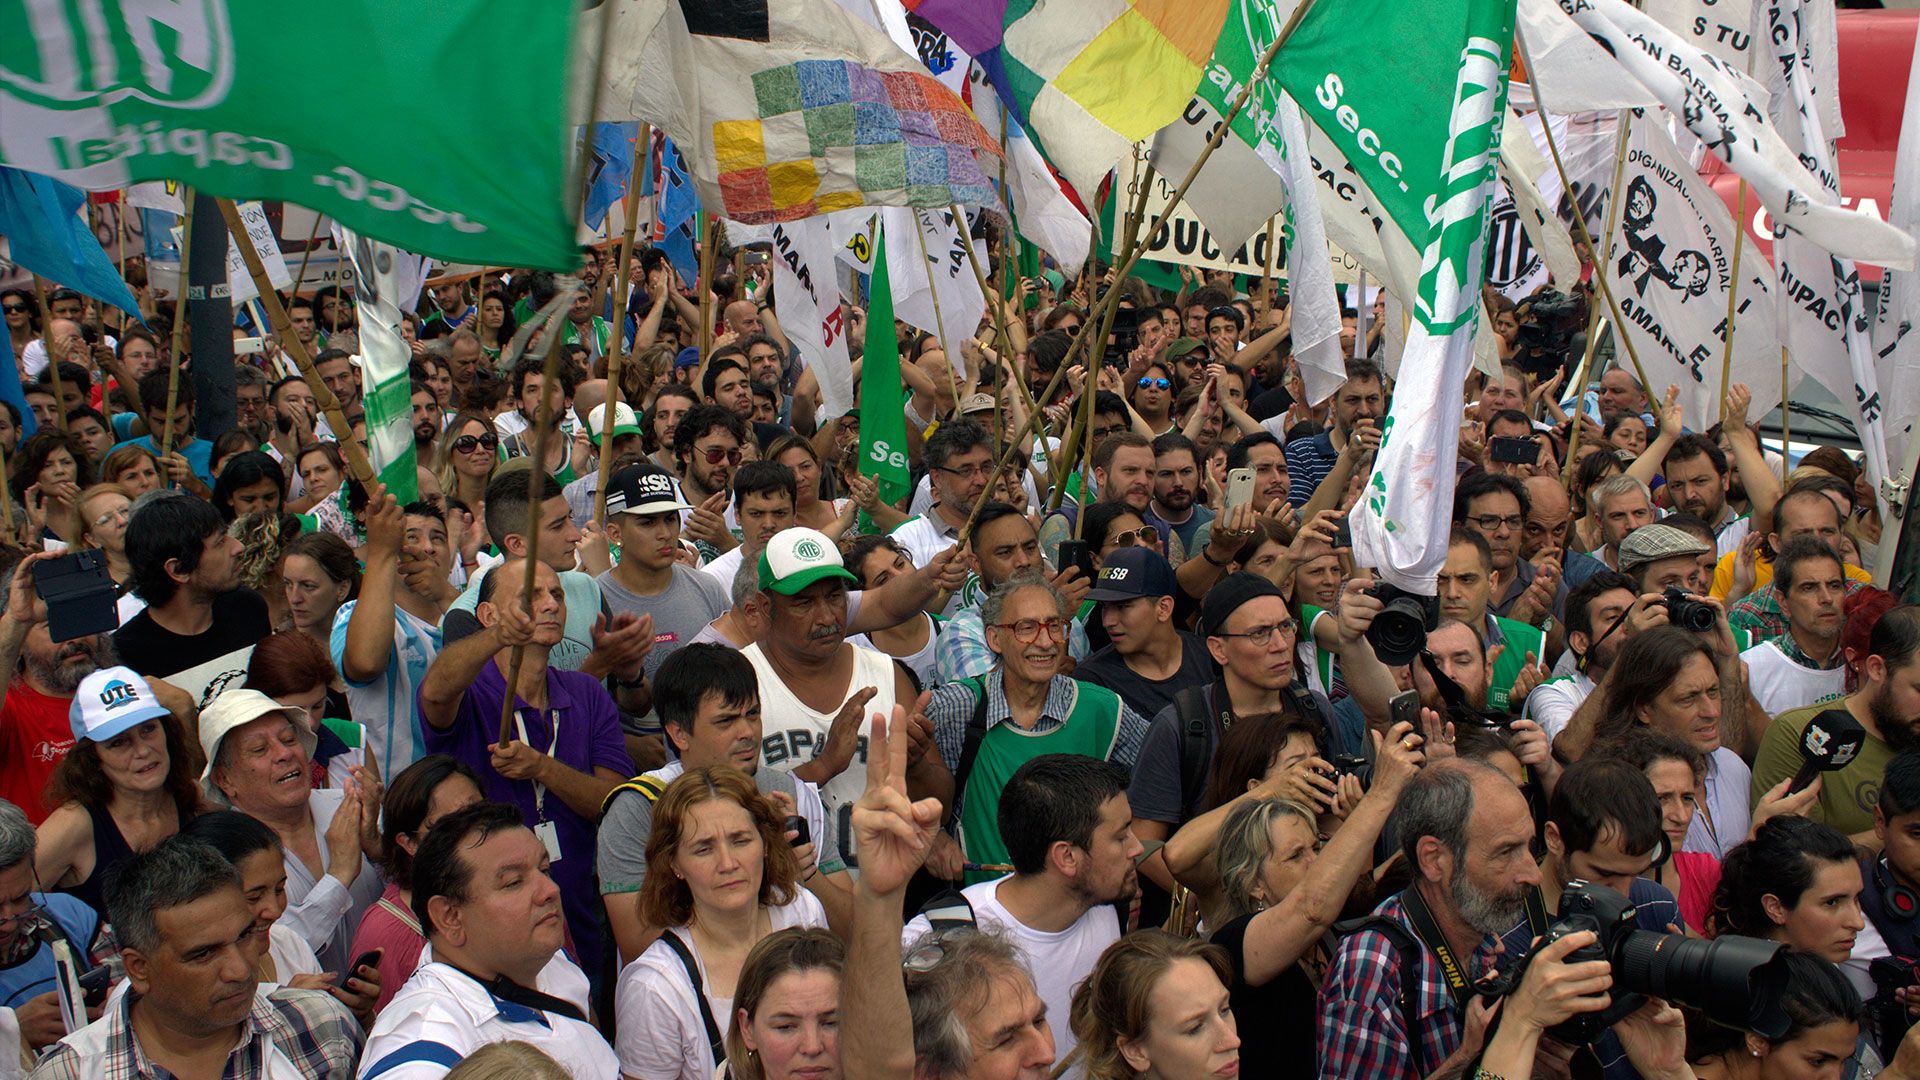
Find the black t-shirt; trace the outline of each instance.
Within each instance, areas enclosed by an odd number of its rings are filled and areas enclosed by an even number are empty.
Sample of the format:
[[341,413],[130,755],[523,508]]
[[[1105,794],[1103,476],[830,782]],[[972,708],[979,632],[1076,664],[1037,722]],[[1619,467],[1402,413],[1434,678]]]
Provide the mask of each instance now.
[[[1212,935],[1211,942],[1227,951],[1235,977],[1228,990],[1241,1041],[1240,1052],[1241,1075],[1249,1077],[1295,1076],[1318,1076],[1315,1057],[1317,1004],[1315,987],[1304,969],[1297,963],[1266,984],[1255,988],[1245,982],[1245,935],[1254,915],[1249,914],[1230,921]],[[1310,1060],[1303,1064],[1298,1058],[1304,1053]]]
[[1129,668],[1120,654],[1110,644],[1091,654],[1076,667],[1073,678],[1107,687],[1115,692],[1139,715],[1150,718],[1172,703],[1174,696],[1183,689],[1208,684],[1214,677],[1215,665],[1203,642],[1194,635],[1180,631],[1182,661],[1179,670],[1170,678],[1163,680],[1148,679]]
[[173,680],[173,675],[192,674],[179,687],[204,703],[209,689],[215,694],[238,682],[233,673],[244,673],[252,647],[272,631],[265,599],[244,586],[213,599],[211,607],[212,621],[208,631],[195,635],[178,635],[160,626],[145,609],[121,626],[113,638],[122,663],[140,674]]

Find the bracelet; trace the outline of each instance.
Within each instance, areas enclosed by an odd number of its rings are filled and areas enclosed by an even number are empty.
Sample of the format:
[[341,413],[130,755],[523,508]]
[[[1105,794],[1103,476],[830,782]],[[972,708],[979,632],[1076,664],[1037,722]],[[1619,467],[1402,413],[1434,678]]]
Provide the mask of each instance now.
[[1211,557],[1209,547],[1203,547],[1201,553],[1204,559],[1211,565],[1217,568],[1223,568],[1231,564],[1231,560],[1223,561],[1216,561]]
[[1487,1069],[1483,1066],[1478,1066],[1473,1075],[1472,1080],[1506,1080],[1502,1076]]

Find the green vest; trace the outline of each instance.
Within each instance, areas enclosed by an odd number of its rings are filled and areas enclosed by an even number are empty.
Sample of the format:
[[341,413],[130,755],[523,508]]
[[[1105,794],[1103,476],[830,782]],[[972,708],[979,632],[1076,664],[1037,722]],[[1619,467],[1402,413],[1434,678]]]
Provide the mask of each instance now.
[[1531,625],[1502,617],[1494,616],[1505,641],[1505,647],[1492,667],[1487,704],[1489,709],[1504,710],[1508,708],[1511,690],[1525,665],[1527,653],[1533,653],[1536,665],[1543,661],[1545,639],[1543,630]]
[[[997,822],[999,798],[1015,772],[1030,759],[1046,754],[1071,753],[1107,761],[1116,742],[1119,726],[1120,700],[1112,690],[1087,683],[1074,682],[1075,698],[1064,724],[1039,735],[1010,722],[992,723],[981,740],[962,794],[961,838],[968,862],[1003,865],[1009,859]],[[975,715],[982,712],[987,675],[961,681],[975,696]],[[967,884],[1003,876],[999,872],[969,871]]]

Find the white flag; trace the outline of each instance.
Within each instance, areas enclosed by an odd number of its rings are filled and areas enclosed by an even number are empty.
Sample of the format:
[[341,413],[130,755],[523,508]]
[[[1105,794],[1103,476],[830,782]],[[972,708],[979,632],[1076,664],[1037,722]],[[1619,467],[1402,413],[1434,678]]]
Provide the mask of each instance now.
[[1328,251],[1328,245],[1305,125],[1297,104],[1284,94],[1278,110],[1285,157],[1282,179],[1289,202],[1292,235],[1288,247],[1289,296],[1292,307],[1292,343],[1309,405],[1318,404],[1336,393],[1347,375],[1340,347],[1341,317]]
[[1029,135],[1014,121],[1009,122],[1003,135],[1001,120],[1005,112],[994,89],[976,63],[970,67],[969,101],[977,118],[992,139],[999,141],[1006,151],[1006,190],[1001,195],[1009,200],[1019,235],[1051,255],[1062,273],[1071,281],[1084,266],[1091,248],[1091,224],[1085,214],[1063,190]]
[[1753,0],[1642,0],[1641,10],[1698,48],[1717,57],[1736,70],[1754,73],[1759,70],[1754,44],[1758,36],[1762,52],[1766,51],[1764,37],[1756,35],[1756,16]]
[[[1893,475],[1903,473],[1912,466],[1910,433],[1916,417],[1920,417],[1920,333],[1913,332],[1920,323],[1920,276],[1912,271],[1887,270],[1882,277],[1873,341],[1877,357],[1877,375],[1893,422],[1886,427],[1887,452]],[[1915,32],[1914,65],[1908,83],[1888,219],[1890,223],[1911,233],[1920,232],[1920,31]]]
[[1679,385],[1686,426],[1699,432],[1716,422],[1723,391],[1721,376],[1729,289],[1738,287],[1732,378],[1754,389],[1756,415],[1771,404],[1779,351],[1771,313],[1770,268],[1752,247],[1743,246],[1738,269],[1733,264],[1734,222],[1723,201],[1687,162],[1667,132],[1668,117],[1658,109],[1634,117],[1629,141],[1614,232],[1607,247],[1606,268],[1625,323],[1622,327],[1652,382],[1649,392],[1657,396],[1667,384]]
[[[1272,182],[1281,162],[1271,159],[1231,131],[1214,151],[1183,196],[1182,202],[1206,227],[1223,251],[1233,252],[1280,213],[1286,201],[1281,185]],[[1159,174],[1172,178],[1184,176],[1202,153],[1223,118],[1199,96],[1193,97],[1178,120],[1162,129],[1154,138],[1152,160]]]
[[964,218],[956,222],[950,210],[887,207],[880,210],[883,221],[889,273],[896,317],[939,338],[957,377],[965,377],[961,342],[975,334],[987,305],[957,229],[968,227]]
[[[1878,376],[1869,337],[1870,324],[1854,261],[1819,243],[1815,235],[1789,231],[1776,216],[1774,252],[1780,283],[1779,332],[1795,363],[1849,407],[1863,450],[1867,472],[1875,487],[1889,475]],[[1788,143],[1799,151],[1818,184],[1811,196],[1818,208],[1837,213],[1840,205],[1838,172],[1821,119],[1810,66],[1812,49],[1798,37],[1803,21],[1800,0],[1768,0],[1769,35],[1785,93],[1773,101],[1773,118]],[[1897,228],[1874,221],[1890,232],[1904,236]],[[1911,258],[1899,269],[1913,269]],[[1871,214],[1854,215],[1872,221]]]
[[1530,103],[1555,114],[1615,110],[1656,104],[1654,94],[1626,74],[1609,52],[1567,17],[1557,0],[1523,0],[1518,4],[1516,26],[1528,49],[1528,82],[1515,80],[1512,85],[1516,108]]
[[[292,283],[292,274],[287,266],[277,237],[263,205],[255,199],[237,203],[236,209],[262,262],[270,282],[277,289],[283,289]],[[227,272],[231,303],[239,304],[258,297],[259,293],[234,237],[228,235]]]
[[1540,114],[1536,112],[1524,118],[1510,117],[1503,129],[1498,171],[1506,192],[1495,201],[1491,216],[1495,255],[1488,282],[1516,301],[1530,295],[1551,278],[1564,290],[1577,278],[1580,266],[1568,229],[1542,190],[1542,179],[1551,174],[1553,191],[1561,191],[1558,174],[1545,162],[1530,133]]
[[334,238],[354,265],[360,348],[359,358],[369,459],[382,484],[404,505],[418,498],[418,480],[408,370],[412,350],[400,335],[401,297],[419,289],[423,265],[420,257],[335,226]]
[[[1618,60],[1617,65],[1659,99],[1707,148],[1747,181],[1780,229],[1797,232],[1837,255],[1911,269],[1915,260],[1915,240],[1868,213],[1844,210],[1835,201],[1821,198],[1822,184],[1802,163],[1793,145],[1765,117],[1765,94],[1752,79],[1692,45],[1623,0],[1557,0],[1573,21]],[[1553,103],[1556,108],[1594,108],[1593,104]],[[1552,0],[1525,0],[1522,8],[1538,7]]]
[[808,368],[815,372],[823,398],[819,418],[823,422],[846,413],[853,406],[853,385],[829,222],[822,216],[771,226],[774,296],[782,326]]

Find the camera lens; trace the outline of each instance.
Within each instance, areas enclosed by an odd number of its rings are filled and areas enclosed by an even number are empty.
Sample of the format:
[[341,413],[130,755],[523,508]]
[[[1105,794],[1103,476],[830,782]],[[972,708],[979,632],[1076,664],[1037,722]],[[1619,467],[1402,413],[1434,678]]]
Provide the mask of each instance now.
[[1411,663],[1424,647],[1429,623],[1428,598],[1405,592],[1385,582],[1377,582],[1367,593],[1383,602],[1383,607],[1365,634],[1381,663],[1393,666]]
[[1708,940],[1635,929],[1624,937],[1615,956],[1614,974],[1620,989],[1662,998],[1697,1009],[1720,1025],[1752,1031],[1768,1038],[1779,1038],[1787,1030],[1787,1019],[1779,1004],[1788,977],[1782,960],[1783,944],[1731,934]]

